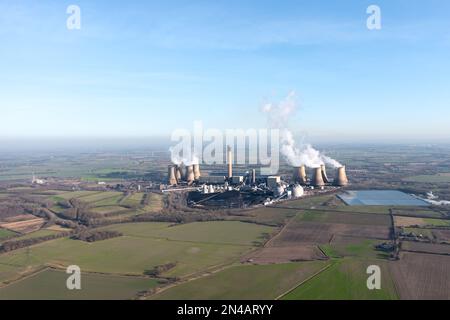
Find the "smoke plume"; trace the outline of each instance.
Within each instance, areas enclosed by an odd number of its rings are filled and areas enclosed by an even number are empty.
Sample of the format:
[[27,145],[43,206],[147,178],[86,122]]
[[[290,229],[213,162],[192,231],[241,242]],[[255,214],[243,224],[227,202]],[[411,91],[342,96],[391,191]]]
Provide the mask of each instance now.
[[288,128],[289,119],[298,111],[298,100],[295,91],[291,91],[286,98],[278,103],[267,103],[262,108],[262,112],[266,114],[268,118],[269,126],[272,128],[280,129],[280,142],[281,146],[280,151],[289,164],[297,167],[303,165],[312,168],[316,168],[324,164],[328,164],[336,168],[342,166],[339,162],[323,154],[317,150],[310,144],[297,144],[292,133]]

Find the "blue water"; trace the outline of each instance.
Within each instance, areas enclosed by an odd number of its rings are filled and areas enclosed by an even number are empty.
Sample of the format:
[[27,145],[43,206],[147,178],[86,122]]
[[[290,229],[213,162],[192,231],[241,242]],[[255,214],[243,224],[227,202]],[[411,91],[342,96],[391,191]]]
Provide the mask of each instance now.
[[343,193],[338,195],[347,205],[354,206],[430,206],[427,202],[416,198],[403,192],[395,190],[365,190],[363,191],[347,191]]

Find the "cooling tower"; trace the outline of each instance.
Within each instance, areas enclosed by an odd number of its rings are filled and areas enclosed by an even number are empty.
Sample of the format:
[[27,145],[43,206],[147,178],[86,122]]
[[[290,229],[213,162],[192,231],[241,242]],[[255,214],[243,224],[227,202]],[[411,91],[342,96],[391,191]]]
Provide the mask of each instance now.
[[178,181],[177,183],[176,172],[176,166],[170,165],[168,168],[168,184],[171,185],[177,185]]
[[186,172],[185,179],[190,185],[195,179],[194,172],[194,168],[191,164],[191,166],[186,166]]
[[176,166],[175,171],[176,171],[175,174],[176,178],[179,184],[180,181],[182,181],[182,175],[183,177],[182,173],[181,168],[180,166]]
[[326,173],[326,169],[325,165],[321,165],[321,169],[323,181],[326,183],[329,183],[329,180]]
[[299,167],[294,167],[294,172],[293,174],[294,182],[299,182],[297,183],[306,184],[307,182],[307,180],[306,169],[304,165]]
[[322,176],[322,170],[319,166],[318,168],[314,168],[313,177],[311,182],[311,186],[312,185],[316,187],[322,187],[326,184],[325,183]]
[[334,184],[337,186],[347,186],[348,184],[348,179],[346,173],[346,168],[347,167],[343,166],[339,168],[338,169],[336,179],[335,178]]
[[201,177],[200,165],[199,164],[195,164],[193,167],[194,173],[194,179],[197,180]]
[[233,174],[233,163],[232,150],[230,146],[228,146],[227,149],[227,155],[228,173],[228,178],[232,178]]

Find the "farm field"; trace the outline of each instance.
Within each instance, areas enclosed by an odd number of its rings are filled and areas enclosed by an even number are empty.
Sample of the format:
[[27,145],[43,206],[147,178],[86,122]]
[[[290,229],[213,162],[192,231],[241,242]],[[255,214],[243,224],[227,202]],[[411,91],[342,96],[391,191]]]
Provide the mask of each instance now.
[[433,254],[426,254],[405,252],[401,254],[401,259],[390,264],[390,270],[394,277],[401,299],[412,299],[431,300],[450,299],[450,268],[450,256],[445,256]]
[[411,227],[415,226],[420,227],[450,227],[450,220],[437,219],[421,218],[405,217],[401,216],[396,216],[395,219],[395,225],[398,227]]
[[0,228],[0,242],[3,239],[11,237],[17,235],[17,233],[6,229]]
[[252,222],[262,224],[273,226],[279,226],[284,224],[288,220],[296,215],[300,211],[296,209],[288,209],[273,207],[267,207],[265,208],[261,208],[250,210],[243,211],[240,215],[232,215],[227,217],[228,220],[235,220]]
[[[243,223],[233,222],[219,222],[220,228],[212,223],[202,226],[195,224],[182,225],[179,233],[174,234],[171,229],[177,227],[168,227],[161,224],[143,223],[130,226],[124,224],[111,227],[124,232],[124,236],[107,240],[90,243],[65,238],[50,241],[33,246],[28,249],[21,249],[0,256],[0,264],[12,264],[20,266],[52,264],[66,266],[73,264],[79,265],[84,270],[90,272],[101,272],[119,274],[129,274],[142,275],[144,271],[168,263],[176,263],[176,267],[163,274],[167,276],[185,276],[214,266],[232,262],[244,254],[253,249],[253,242],[260,241],[264,234],[271,228]],[[216,230],[220,229],[225,232],[215,234],[211,231],[207,237],[198,233],[208,229]],[[227,244],[221,242],[226,240],[225,235],[232,232],[238,234]]]
[[199,222],[169,226],[168,224],[160,223],[141,223],[127,224],[107,227],[106,229],[119,231],[129,236],[167,239],[173,241],[184,241],[217,244],[225,244],[251,246],[255,245],[259,245],[264,241],[266,236],[274,231],[274,228],[235,221],[215,221],[211,222]]
[[387,254],[376,250],[375,246],[383,242],[383,241],[371,239],[357,238],[342,236],[335,236],[329,244],[325,245],[321,245],[322,250],[327,253],[331,257],[335,258],[340,257],[352,257],[363,258],[367,259],[386,258]]
[[327,262],[317,262],[309,262],[267,265],[251,265],[235,266],[206,277],[178,285],[150,298],[152,299],[169,300],[184,299],[201,300],[208,299],[227,300],[231,299],[250,300],[272,300],[276,298],[289,290],[295,285],[303,281],[317,272],[327,264]]
[[[391,275],[389,273],[387,262],[379,260],[344,259],[342,260],[334,261],[330,267],[321,273],[300,286],[282,298],[288,300],[383,300],[394,300],[398,298]],[[369,291],[366,284],[367,280],[367,276],[366,272],[367,268],[370,264],[379,265],[382,271],[382,290],[377,290]]]
[[412,182],[431,183],[450,183],[450,174],[446,173],[439,173],[441,174],[429,175],[420,175],[409,177],[404,179],[404,181]]
[[109,191],[105,192],[102,192],[90,195],[80,197],[76,198],[83,202],[91,203],[95,203],[97,206],[104,205],[109,205],[116,204],[118,199],[122,197],[124,193],[118,192]]
[[82,274],[82,290],[67,290],[66,286],[67,274],[62,271],[58,271],[49,269],[4,287],[0,287],[0,300],[35,300],[93,300],[97,299],[118,300],[133,299],[138,292],[152,288],[158,284],[157,280],[145,278],[102,275],[94,274]]
[[56,199],[60,198],[65,200],[76,199],[78,198],[101,193],[102,192],[94,191],[73,191],[69,192],[63,193],[53,197],[54,198]]
[[444,244],[435,244],[416,242],[415,242],[406,241],[402,242],[402,250],[404,251],[408,251],[420,253],[433,253],[438,254],[449,255],[450,257],[450,245]]

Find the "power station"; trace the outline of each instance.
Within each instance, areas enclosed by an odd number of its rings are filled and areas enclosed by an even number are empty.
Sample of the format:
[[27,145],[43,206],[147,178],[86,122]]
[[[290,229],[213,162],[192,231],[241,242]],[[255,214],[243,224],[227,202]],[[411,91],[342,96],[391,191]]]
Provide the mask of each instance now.
[[306,166],[292,167],[292,176],[257,176],[256,169],[252,168],[242,175],[235,175],[233,169],[233,152],[231,147],[227,145],[226,154],[226,173],[217,175],[202,175],[199,163],[185,165],[181,164],[168,166],[168,183],[163,192],[189,191],[189,203],[194,206],[206,206],[206,203],[214,203],[220,207],[224,207],[259,205],[266,205],[282,201],[334,190],[338,188],[345,187],[349,184],[345,166],[340,167],[336,169],[336,175],[334,180],[329,179],[326,168],[324,164],[311,169],[310,175],[308,175]]

